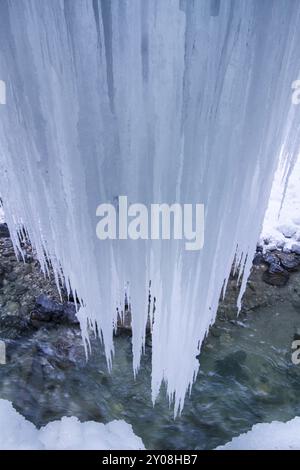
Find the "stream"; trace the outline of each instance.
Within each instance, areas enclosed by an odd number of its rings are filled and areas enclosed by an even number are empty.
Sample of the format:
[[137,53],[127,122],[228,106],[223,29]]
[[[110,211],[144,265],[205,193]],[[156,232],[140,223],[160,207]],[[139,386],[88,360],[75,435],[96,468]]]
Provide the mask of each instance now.
[[[292,363],[292,341],[300,337],[300,272],[293,273],[286,287],[273,287],[261,282],[261,274],[258,269],[249,283],[253,287],[245,293],[245,308],[237,318],[231,299],[224,307],[220,306],[220,314],[203,345],[200,357],[200,371],[192,389],[191,395],[187,396],[182,414],[174,419],[172,405],[170,406],[163,386],[154,408],[151,401],[151,336],[147,337],[146,349],[136,381],[133,377],[130,333],[121,330],[115,339],[115,354],[112,373],[108,372],[102,346],[97,339],[92,340],[92,354],[86,364],[79,327],[69,325],[43,326],[23,335],[12,334],[12,329],[2,329],[0,337],[5,338],[7,353],[7,363],[0,366],[0,397],[11,401],[17,410],[29,420],[39,427],[65,416],[76,416],[83,421],[92,420],[106,422],[116,419],[123,419],[132,425],[135,433],[140,436],[148,449],[212,449],[247,431],[257,422],[286,421],[300,414],[300,366]],[[264,291],[257,294],[258,287]]]

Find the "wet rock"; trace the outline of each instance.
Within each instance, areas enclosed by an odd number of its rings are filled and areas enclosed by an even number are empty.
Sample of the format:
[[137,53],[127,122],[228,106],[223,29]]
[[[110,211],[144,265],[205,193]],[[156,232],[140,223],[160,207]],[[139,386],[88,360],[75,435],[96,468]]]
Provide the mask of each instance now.
[[0,330],[2,338],[18,338],[26,334],[30,331],[30,325],[26,317],[12,314],[10,315],[0,315]]
[[24,258],[26,265],[30,265],[30,262],[31,264],[34,260],[33,256],[31,255],[33,254],[30,254],[26,253],[24,257]]
[[20,296],[24,294],[28,291],[28,287],[26,285],[19,283],[18,282],[15,286],[15,292],[17,296]]
[[52,319],[52,312],[47,311],[43,311],[35,310],[36,311],[32,311],[30,315],[30,319],[33,326],[38,327],[39,327],[41,322],[50,322]]
[[14,262],[9,261],[7,262],[6,263],[4,259],[0,261],[2,261],[2,266],[3,272],[4,272],[6,276],[13,271],[14,267]]
[[296,269],[299,264],[299,260],[296,256],[289,253],[277,252],[268,252],[264,254],[264,262],[269,265],[269,268],[264,272],[262,277],[264,282],[270,285],[275,286],[281,287],[285,285],[288,281],[289,277],[287,270],[292,271]]
[[259,253],[256,253],[253,259],[253,264],[255,265],[259,265],[264,263],[264,256],[261,252],[257,252]]
[[3,266],[0,266],[0,289],[3,285],[3,283],[5,274],[5,270]]
[[123,317],[122,316],[118,316],[117,327],[118,325],[118,333],[126,333],[131,334],[132,332],[132,325],[131,312],[127,309],[125,307],[125,311]]
[[249,289],[251,289],[254,293],[256,290],[256,288],[254,283],[250,280],[249,279],[248,284]]
[[30,274],[32,271],[32,265],[28,263],[26,263],[25,265],[24,263],[23,271],[24,275]]
[[51,298],[44,294],[40,294],[36,299],[36,304],[39,309],[43,312],[58,313],[62,313],[63,311],[63,305],[56,301],[51,299]]
[[263,281],[270,285],[280,287],[282,287],[286,285],[289,279],[289,274],[282,266],[275,264],[273,264],[264,272],[262,277]]
[[74,297],[74,293],[71,291],[68,295],[68,291],[66,287],[64,286],[62,286],[61,290],[63,298],[67,300],[68,302],[80,304],[80,301],[76,294]]
[[10,235],[7,224],[5,223],[0,223],[0,238],[9,238],[10,236]]
[[5,310],[8,315],[14,315],[19,312],[20,308],[20,304],[18,302],[10,301],[6,303]]
[[40,294],[36,300],[36,309],[32,313],[30,318],[34,325],[37,326],[39,322],[44,322],[49,323],[49,322],[62,324],[64,323],[68,324],[75,325],[79,324],[78,320],[76,316],[76,311],[75,304],[70,302],[60,303],[52,299],[48,296],[44,294]]
[[279,259],[282,267],[288,271],[292,271],[297,270],[297,269],[300,265],[300,257],[298,256],[294,253],[278,253],[277,256]]
[[7,280],[10,282],[15,282],[17,280],[18,276],[16,272],[14,271],[10,272],[7,276]]
[[280,263],[280,261],[276,254],[268,252],[266,253],[265,253],[263,257],[265,262],[266,263],[270,265],[279,265]]
[[71,324],[79,324],[79,322],[76,315],[76,311],[75,304],[71,302],[66,302],[63,306],[63,314],[65,318],[66,321]]

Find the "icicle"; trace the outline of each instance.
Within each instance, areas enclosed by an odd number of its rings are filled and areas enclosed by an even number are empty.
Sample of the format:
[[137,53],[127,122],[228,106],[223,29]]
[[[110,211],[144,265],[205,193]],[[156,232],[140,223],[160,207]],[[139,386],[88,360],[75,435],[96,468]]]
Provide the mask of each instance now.
[[[162,381],[166,382],[169,399],[174,401],[175,414],[182,409],[185,395],[196,377],[201,343],[215,318],[222,287],[226,285],[234,258],[244,268],[241,296],[245,287],[281,148],[291,162],[299,147],[299,110],[295,105],[291,114],[291,83],[299,78],[300,62],[300,3],[292,0],[283,2],[254,0],[225,1],[129,0],[26,1],[0,2],[0,79],[6,83],[6,104],[0,106],[0,146],[1,194],[14,246],[19,249],[17,231],[24,224],[44,270],[49,257],[58,280],[63,277],[83,303],[78,313],[87,355],[89,350],[88,325],[100,333],[110,367],[113,353],[113,330],[118,318],[117,306],[124,305],[124,286],[128,284],[132,314],[134,371],[138,372],[148,316],[150,282],[155,313],[150,313],[153,337],[152,397],[155,402]],[[100,203],[115,203],[119,195],[127,195],[129,203],[205,204],[205,239],[203,251],[187,252],[183,240],[99,240],[96,236],[96,209]]]

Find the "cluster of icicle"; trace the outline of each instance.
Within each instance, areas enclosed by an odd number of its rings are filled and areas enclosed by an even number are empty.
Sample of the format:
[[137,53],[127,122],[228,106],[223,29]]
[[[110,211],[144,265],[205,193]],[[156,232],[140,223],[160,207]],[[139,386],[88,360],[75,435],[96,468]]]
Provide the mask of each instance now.
[[[133,369],[137,373],[145,341],[145,328],[150,310],[152,330],[152,395],[155,402],[162,382],[166,383],[169,398],[174,404],[175,414],[182,409],[186,392],[192,385],[199,367],[198,355],[204,338],[215,319],[219,298],[224,290],[234,260],[242,281],[239,305],[245,286],[280,154],[286,156],[287,169],[297,153],[300,134],[300,111],[291,101],[291,83],[300,76],[300,2],[296,0],[23,0],[16,1],[0,0],[0,78],[7,83],[6,105],[0,105],[0,190],[6,217],[16,250],[20,249],[18,234],[25,230],[35,248],[44,272],[51,261],[58,284],[63,280],[83,302],[79,314],[85,345],[89,348],[89,330],[97,331],[104,344],[109,367],[113,358],[113,334],[118,314],[123,308],[125,290],[132,310]],[[114,202],[119,195],[126,195],[131,203],[205,203],[205,242],[202,251],[186,251],[182,240],[138,240],[100,241],[96,236],[96,208],[102,202]],[[148,303],[151,280],[150,309]]]

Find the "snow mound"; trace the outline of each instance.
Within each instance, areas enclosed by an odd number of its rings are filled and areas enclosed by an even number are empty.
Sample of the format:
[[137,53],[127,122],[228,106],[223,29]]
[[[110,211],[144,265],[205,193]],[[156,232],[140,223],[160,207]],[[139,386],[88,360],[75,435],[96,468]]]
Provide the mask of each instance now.
[[235,438],[223,446],[219,446],[216,450],[300,450],[300,417],[295,417],[295,418],[285,423],[276,421],[268,423],[254,425],[250,431]]
[[121,420],[116,420],[106,424],[98,423],[91,421],[82,423],[75,417],[63,417],[61,420],[52,422],[43,427],[39,430],[31,423],[15,410],[10,402],[6,400],[0,399],[0,450],[122,450],[145,449],[142,440],[133,433],[132,426]]

